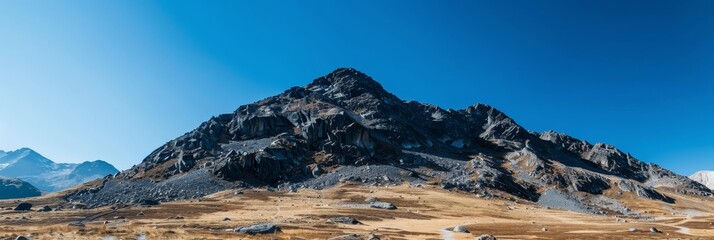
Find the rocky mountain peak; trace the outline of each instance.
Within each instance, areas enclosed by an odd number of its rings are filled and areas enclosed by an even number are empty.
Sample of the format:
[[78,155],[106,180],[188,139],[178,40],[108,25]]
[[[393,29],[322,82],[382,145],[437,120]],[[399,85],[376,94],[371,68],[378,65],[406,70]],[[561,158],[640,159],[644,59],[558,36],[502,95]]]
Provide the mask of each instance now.
[[322,77],[316,79],[306,87],[308,89],[313,91],[328,90],[326,91],[341,89],[346,91],[381,92],[387,92],[380,84],[369,76],[353,68],[339,68]]
[[352,68],[339,68],[328,74],[315,80],[304,88],[314,95],[318,95],[341,103],[354,99],[360,99],[361,102],[383,103],[390,104],[402,104],[403,101],[385,90],[382,85],[367,75]]
[[[388,92],[374,79],[352,68],[341,68],[316,79],[305,87],[294,87],[280,94],[254,103],[241,106],[233,113],[210,118],[196,129],[159,147],[135,167],[103,182],[98,189],[70,194],[66,198],[86,201],[93,206],[151,198],[159,198],[166,201],[199,197],[239,186],[248,187],[268,186],[291,189],[304,188],[326,188],[345,181],[374,185],[438,182],[444,188],[452,188],[488,197],[518,197],[531,201],[557,196],[571,196],[583,206],[608,197],[602,195],[607,189],[618,187],[623,191],[654,200],[668,202],[677,201],[654,189],[662,186],[685,194],[712,195],[711,190],[698,183],[653,164],[644,163],[612,146],[603,144],[593,145],[561,133],[549,132],[540,134],[528,131],[498,109],[484,104],[476,104],[462,110],[445,110],[436,106],[412,101],[406,102]],[[544,202],[560,201],[547,198]],[[128,197],[116,199],[117,194]],[[584,207],[576,210],[592,211]]]

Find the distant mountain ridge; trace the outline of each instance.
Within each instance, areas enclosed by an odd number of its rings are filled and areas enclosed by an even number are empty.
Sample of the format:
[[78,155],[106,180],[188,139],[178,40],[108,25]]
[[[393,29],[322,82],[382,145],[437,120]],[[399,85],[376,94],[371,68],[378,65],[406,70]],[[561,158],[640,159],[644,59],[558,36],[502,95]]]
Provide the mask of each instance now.
[[41,191],[35,187],[28,183],[19,179],[14,178],[10,178],[0,177],[0,199],[9,199],[18,198],[35,197],[41,195]]
[[714,171],[699,171],[688,177],[691,179],[704,185],[710,189],[714,189]]
[[118,171],[115,167],[108,163],[100,160],[83,162],[79,164],[71,163],[56,163],[33,150],[29,148],[22,148],[17,150],[6,152],[4,151],[0,152],[0,176],[17,178],[27,182],[44,192],[53,192],[61,190],[108,175],[117,173]]

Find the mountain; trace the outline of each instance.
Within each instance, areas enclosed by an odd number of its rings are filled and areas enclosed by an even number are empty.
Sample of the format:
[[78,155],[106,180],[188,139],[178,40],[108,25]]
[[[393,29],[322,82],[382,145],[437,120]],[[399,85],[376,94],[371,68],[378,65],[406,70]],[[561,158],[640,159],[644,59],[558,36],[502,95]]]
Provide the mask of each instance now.
[[132,168],[84,189],[66,193],[66,199],[85,202],[92,207],[150,199],[165,201],[195,198],[236,187],[275,187],[292,191],[301,188],[323,189],[346,181],[367,185],[384,185],[406,183],[416,186],[434,184],[443,188],[469,192],[484,198],[519,198],[544,205],[591,213],[615,212],[621,214],[633,214],[619,198],[628,196],[670,203],[677,202],[667,192],[708,196],[712,195],[711,190],[696,182],[651,163],[645,163],[611,145],[600,143],[594,144],[552,131],[537,133],[526,130],[503,112],[484,104],[476,104],[461,110],[443,109],[437,106],[402,100],[387,91],[370,77],[353,69],[341,68],[302,87],[294,87],[278,95],[250,104],[241,106],[234,112],[213,117],[194,130],[164,144]]
[[6,199],[21,198],[41,196],[41,191],[28,183],[19,179],[0,177],[0,199]]
[[714,189],[714,171],[699,171],[688,177],[691,179],[704,185],[710,189]]
[[35,186],[45,192],[53,192],[61,190],[108,175],[117,173],[119,171],[108,163],[99,160],[91,162],[85,162],[80,164],[60,163],[55,163],[29,148],[24,148],[13,151],[3,152],[0,156],[0,176],[19,178]]

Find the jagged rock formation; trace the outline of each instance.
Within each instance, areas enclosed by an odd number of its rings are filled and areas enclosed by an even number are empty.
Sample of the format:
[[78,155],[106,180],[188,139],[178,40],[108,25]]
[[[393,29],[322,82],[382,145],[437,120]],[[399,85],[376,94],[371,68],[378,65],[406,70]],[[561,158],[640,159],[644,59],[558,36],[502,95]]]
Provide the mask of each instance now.
[[32,185],[45,192],[53,192],[65,189],[79,184],[97,179],[109,175],[117,173],[119,171],[110,164],[100,160],[92,161],[87,161],[80,164],[66,163],[56,163],[48,159],[31,149],[27,148],[22,148],[17,150],[8,152],[0,152],[0,176],[17,178],[32,184]]
[[[638,196],[670,203],[676,201],[655,189],[662,186],[685,194],[711,195],[711,191],[700,184],[655,165],[642,162],[610,145],[589,143],[557,132],[531,133],[498,110],[488,105],[477,104],[461,110],[443,109],[436,106],[402,100],[383,89],[381,85],[368,76],[353,69],[339,69],[303,87],[294,87],[278,95],[240,107],[233,113],[213,117],[194,130],[158,148],[136,166],[112,178],[107,178],[93,189],[69,193],[67,199],[86,201],[91,206],[133,202],[139,199],[152,198],[165,201],[195,197],[238,186],[270,186],[293,190],[299,188],[325,188],[347,180],[369,184],[389,184],[407,181],[411,183],[439,183],[442,187],[472,192],[482,197],[507,196],[511,195],[532,201],[555,203],[566,201],[587,211],[616,211],[620,208],[596,209],[597,201],[616,201],[601,195],[608,191],[630,192]],[[113,196],[121,191],[123,198]]]
[[41,196],[41,191],[30,184],[19,179],[0,177],[0,199],[6,199],[21,198]]

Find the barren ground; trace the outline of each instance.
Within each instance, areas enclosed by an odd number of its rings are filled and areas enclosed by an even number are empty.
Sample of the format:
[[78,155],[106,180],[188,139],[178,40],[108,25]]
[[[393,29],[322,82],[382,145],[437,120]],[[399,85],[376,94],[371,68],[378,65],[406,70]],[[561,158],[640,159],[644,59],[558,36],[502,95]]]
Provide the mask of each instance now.
[[[585,214],[541,207],[522,200],[480,199],[471,194],[452,192],[431,186],[417,187],[404,186],[372,187],[343,185],[320,191],[302,189],[298,192],[271,192],[264,190],[243,190],[243,194],[227,191],[214,194],[200,200],[165,203],[157,206],[66,210],[49,212],[20,212],[0,209],[0,238],[32,234],[34,239],[136,239],[143,236],[147,239],[325,239],[346,234],[375,234],[382,239],[472,239],[483,234],[491,234],[500,239],[714,239],[714,205],[709,199],[666,193],[678,199],[676,204],[668,204],[627,195],[616,197],[649,218],[637,219]],[[259,222],[271,222],[281,226],[282,231],[275,234],[253,236],[225,231]],[[397,210],[343,207],[337,203],[364,202],[369,196],[397,205]],[[61,202],[55,195],[25,200],[34,204],[33,210],[47,205],[51,207]],[[331,224],[326,219],[343,216],[352,217],[363,223],[359,225]],[[444,229],[464,225],[472,233],[455,233]],[[0,201],[1,208],[16,207],[18,200]],[[70,221],[84,221],[85,227],[67,226]],[[663,233],[649,233],[651,226],[658,229]],[[639,232],[629,232],[628,228],[638,228]],[[126,219],[114,219],[117,215]]]

